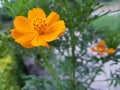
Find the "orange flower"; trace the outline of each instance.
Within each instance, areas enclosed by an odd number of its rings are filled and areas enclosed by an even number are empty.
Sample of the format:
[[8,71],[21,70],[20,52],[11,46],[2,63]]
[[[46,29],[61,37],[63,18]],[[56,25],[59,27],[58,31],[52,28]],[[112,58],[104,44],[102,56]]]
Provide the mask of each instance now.
[[91,48],[90,47],[91,51],[96,52],[97,52],[101,55],[99,56],[103,56],[105,52],[109,54],[112,54],[116,52],[114,51],[117,51],[112,48],[108,48],[110,49],[106,48],[106,45],[104,41],[102,39],[98,44]]
[[110,54],[111,54],[116,52],[117,51],[112,48],[111,48],[106,51]]
[[63,20],[60,20],[60,19],[59,15],[55,12],[51,12],[49,16],[46,17],[45,13],[44,12],[41,8],[34,8],[34,9],[29,11],[28,14],[28,18],[27,18],[23,16],[17,16],[14,21],[14,25],[15,27],[11,32],[12,36],[15,40],[15,41],[21,45],[26,48],[32,48],[36,46],[44,46],[48,48],[50,48],[49,44],[46,42],[50,42],[56,39],[61,36],[62,36],[65,31],[66,27],[65,28],[65,24]]

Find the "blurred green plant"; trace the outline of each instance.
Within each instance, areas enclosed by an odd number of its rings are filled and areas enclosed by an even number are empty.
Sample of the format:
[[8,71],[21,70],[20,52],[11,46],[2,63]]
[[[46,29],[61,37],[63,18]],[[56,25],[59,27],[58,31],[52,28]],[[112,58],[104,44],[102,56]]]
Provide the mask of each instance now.
[[19,81],[18,74],[18,70],[19,70],[16,62],[11,56],[7,56],[4,58],[0,59],[0,72],[1,76],[0,74],[1,77],[0,82],[1,90],[8,90],[6,89],[13,90],[20,90]]
[[115,47],[116,49],[116,45],[117,47],[120,43],[120,34],[119,36],[120,30],[119,31],[120,27],[120,25],[119,27],[120,22],[118,18],[120,17],[119,12],[118,14],[114,15],[116,14],[112,15],[113,14],[109,15],[106,15],[97,19],[92,23],[93,25],[94,26],[98,28],[99,28],[103,27],[109,29],[105,31],[108,31],[105,33],[106,37],[107,45],[108,43],[109,47]]
[[30,76],[26,76],[24,77],[26,86],[21,89],[24,90],[55,90],[55,85],[53,85],[54,83],[53,84],[54,81],[48,78],[45,78],[33,76],[32,75]]

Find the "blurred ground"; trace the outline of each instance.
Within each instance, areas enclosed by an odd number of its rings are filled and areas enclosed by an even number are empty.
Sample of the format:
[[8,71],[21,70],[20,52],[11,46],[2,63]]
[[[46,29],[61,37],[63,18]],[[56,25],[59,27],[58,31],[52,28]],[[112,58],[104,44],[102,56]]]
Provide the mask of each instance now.
[[115,72],[115,68],[118,68],[120,65],[120,64],[112,66],[111,68],[110,64],[113,62],[109,62],[105,64],[103,68],[103,69],[105,72],[106,73],[101,73],[97,76],[95,80],[97,81],[95,82],[91,85],[93,88],[96,88],[96,90],[120,90],[120,85],[115,87],[114,86],[110,86],[110,88],[108,85],[109,81],[108,83],[105,81],[101,81],[107,79],[111,76],[108,75],[110,75],[110,71],[111,71]]
[[[104,27],[102,26],[108,27],[111,29],[109,30],[115,31],[119,30],[120,26],[119,27],[120,23],[120,19],[117,18],[120,18],[120,3],[113,5],[113,8],[112,5],[107,7],[102,7],[100,11],[100,8],[97,13],[97,10],[94,14],[94,15],[101,14],[101,15],[106,12],[110,10],[114,12],[111,12],[111,13],[100,18],[96,20],[94,21],[96,22],[93,22],[94,25],[98,27]],[[101,73],[97,76],[95,80],[97,81],[95,82],[91,85],[93,88],[96,88],[96,90],[120,90],[120,85],[116,87],[112,86],[109,87],[108,84],[110,82],[102,81],[109,78],[110,77],[109,74],[110,76],[110,71],[115,72],[115,69],[119,67],[120,65],[120,64],[112,66],[111,68],[110,64],[113,62],[109,62],[105,64],[103,68],[103,69],[105,72],[106,73]]]

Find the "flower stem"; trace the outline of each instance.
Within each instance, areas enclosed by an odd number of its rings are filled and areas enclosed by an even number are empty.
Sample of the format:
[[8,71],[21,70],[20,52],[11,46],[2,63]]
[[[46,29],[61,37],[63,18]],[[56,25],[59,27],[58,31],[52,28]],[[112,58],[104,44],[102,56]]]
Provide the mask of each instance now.
[[60,82],[54,71],[52,66],[49,62],[43,51],[44,50],[40,50],[41,57],[42,57],[44,61],[48,68],[48,70],[51,74],[56,82],[58,86],[58,89],[61,90],[62,90]]
[[73,86],[74,90],[76,87],[76,83],[75,72],[76,66],[75,68],[76,64],[76,61],[74,52],[75,48],[73,45],[72,50],[72,60],[73,68],[72,72],[73,76]]
[[2,90],[2,73],[0,71],[0,90]]
[[72,73],[71,71],[72,75],[72,85],[74,90],[76,89],[76,79],[75,75],[76,71],[76,63],[75,50],[75,44],[76,46],[74,38],[75,36],[74,37],[74,32],[72,30],[70,33],[71,39],[71,43],[72,51],[71,49],[72,57],[72,62],[71,60],[72,64]]

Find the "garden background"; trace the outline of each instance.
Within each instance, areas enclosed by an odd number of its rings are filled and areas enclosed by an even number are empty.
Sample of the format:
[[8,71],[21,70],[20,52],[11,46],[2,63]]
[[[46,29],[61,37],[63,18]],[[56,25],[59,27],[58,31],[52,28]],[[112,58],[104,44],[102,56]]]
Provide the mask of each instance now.
[[[119,46],[120,42],[120,0],[0,0],[1,7],[0,8],[0,90],[120,90],[120,50]],[[16,16],[27,16],[28,11],[36,7],[42,8],[48,16],[51,11],[55,11],[59,14],[61,19],[64,20],[66,26],[66,30],[63,36],[62,36],[56,40],[49,43],[51,48],[49,49],[42,47],[39,49],[36,47],[31,49],[27,49],[18,44],[14,40],[11,36],[11,30],[14,26],[13,22]],[[116,53],[109,54],[102,56],[98,53],[90,52],[90,48],[99,43],[100,40],[104,40],[107,48],[112,48],[116,50]],[[49,70],[50,67],[44,62],[44,58],[40,54],[40,50],[42,50],[49,62],[49,65],[54,69],[54,73],[58,80],[54,79],[54,76]]]

